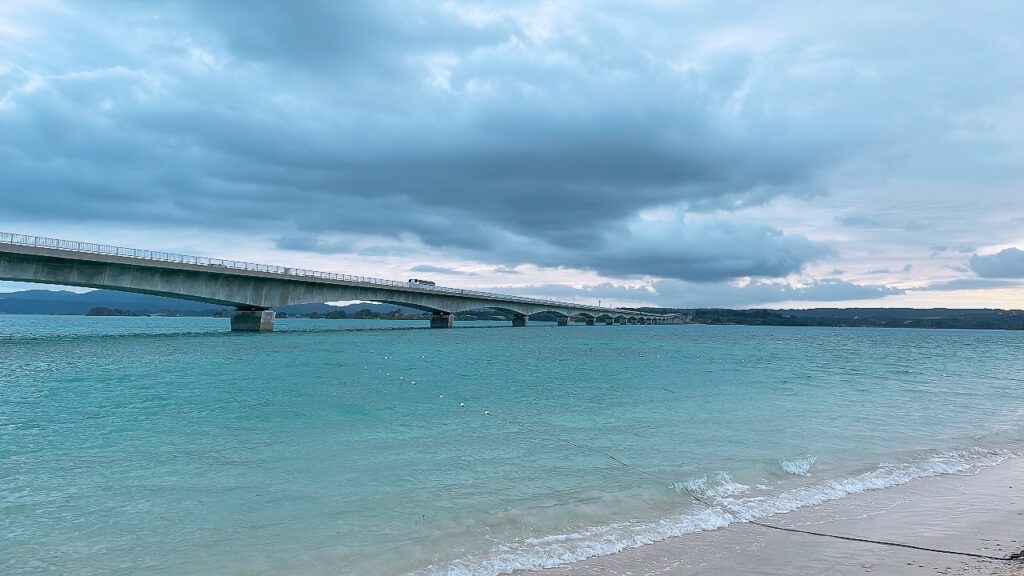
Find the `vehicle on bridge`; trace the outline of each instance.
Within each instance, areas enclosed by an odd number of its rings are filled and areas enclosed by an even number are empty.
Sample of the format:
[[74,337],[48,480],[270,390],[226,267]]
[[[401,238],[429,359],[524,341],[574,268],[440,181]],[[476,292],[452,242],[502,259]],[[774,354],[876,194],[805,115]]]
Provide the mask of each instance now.
[[413,278],[408,280],[409,284],[415,284],[427,286],[436,286],[436,282],[428,280],[421,279],[417,279]]

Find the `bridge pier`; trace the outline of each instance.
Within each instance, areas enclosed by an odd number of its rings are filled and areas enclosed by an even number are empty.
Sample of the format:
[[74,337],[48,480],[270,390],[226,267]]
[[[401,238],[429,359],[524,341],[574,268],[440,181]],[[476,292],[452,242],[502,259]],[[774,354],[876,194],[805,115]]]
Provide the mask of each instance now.
[[568,326],[569,324],[569,318],[567,317],[561,317],[557,319],[557,325],[560,326]]
[[273,331],[276,314],[273,310],[237,310],[232,313],[230,320],[231,331],[236,332],[269,332]]
[[512,327],[526,327],[528,323],[528,317],[524,315],[515,315],[512,319]]
[[453,328],[454,324],[454,317],[451,313],[433,313],[430,320],[430,328]]

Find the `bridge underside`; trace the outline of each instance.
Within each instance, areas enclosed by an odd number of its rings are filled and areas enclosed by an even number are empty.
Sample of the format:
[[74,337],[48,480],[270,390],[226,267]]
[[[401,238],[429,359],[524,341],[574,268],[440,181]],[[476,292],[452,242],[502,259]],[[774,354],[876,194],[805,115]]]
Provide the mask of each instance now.
[[46,255],[0,252],[0,280],[17,281],[115,290],[184,299],[211,304],[233,306],[238,310],[232,317],[232,331],[265,331],[273,329],[274,308],[291,305],[341,301],[364,301],[388,303],[417,309],[432,313],[431,327],[451,327],[453,314],[475,309],[490,308],[514,314],[513,326],[526,326],[527,317],[542,312],[552,312],[565,318],[582,317],[591,325],[603,317],[618,323],[644,323],[655,318],[651,315],[585,309],[564,305],[509,301],[380,285],[332,282],[309,277],[275,276],[236,270],[155,262],[141,264],[136,261],[111,262],[112,257],[96,258],[63,258]]

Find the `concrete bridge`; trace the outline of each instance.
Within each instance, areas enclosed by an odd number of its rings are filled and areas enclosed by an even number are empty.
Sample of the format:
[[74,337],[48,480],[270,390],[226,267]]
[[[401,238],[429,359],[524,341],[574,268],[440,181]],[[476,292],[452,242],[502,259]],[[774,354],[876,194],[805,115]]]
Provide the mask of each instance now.
[[16,281],[107,289],[171,297],[237,308],[231,317],[231,330],[236,331],[272,331],[275,317],[273,308],[291,305],[340,301],[368,301],[394,304],[430,312],[431,328],[451,328],[454,313],[483,308],[513,313],[512,326],[526,327],[529,315],[550,311],[559,315],[558,325],[567,325],[571,318],[581,318],[588,324],[663,324],[684,322],[680,315],[655,315],[636,311],[505,295],[437,286],[226,260],[7,233],[0,233],[0,280]]

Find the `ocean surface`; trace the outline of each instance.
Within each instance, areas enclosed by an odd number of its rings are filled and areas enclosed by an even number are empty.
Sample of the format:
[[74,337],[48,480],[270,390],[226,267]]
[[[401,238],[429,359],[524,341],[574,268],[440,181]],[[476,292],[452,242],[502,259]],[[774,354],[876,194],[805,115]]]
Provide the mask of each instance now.
[[[1021,453],[1024,440],[1024,332],[721,326],[569,326],[535,323],[523,330],[500,323],[463,322],[454,330],[429,330],[424,322],[280,319],[274,334],[231,334],[226,319],[0,316],[0,574],[315,575],[493,575],[573,561],[699,530],[795,509],[932,475],[969,472]],[[690,492],[714,504],[711,508],[693,502]]]

